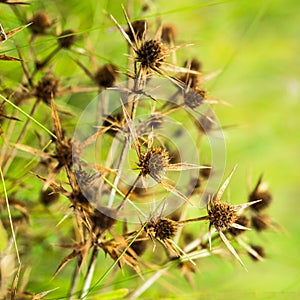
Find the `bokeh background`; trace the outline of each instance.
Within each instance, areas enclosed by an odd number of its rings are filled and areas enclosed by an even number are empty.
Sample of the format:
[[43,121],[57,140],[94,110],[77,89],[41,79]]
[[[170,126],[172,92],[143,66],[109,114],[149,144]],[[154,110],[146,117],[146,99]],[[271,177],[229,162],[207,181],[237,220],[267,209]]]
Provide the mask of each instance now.
[[[208,81],[207,87],[211,97],[224,100],[231,105],[217,105],[215,109],[221,124],[233,126],[225,130],[227,150],[227,171],[231,170],[234,165],[239,164],[229,189],[229,195],[223,195],[233,203],[246,203],[248,190],[253,187],[262,172],[274,199],[269,212],[275,222],[283,227],[277,232],[263,233],[255,238],[259,244],[265,245],[267,256],[263,263],[254,263],[249,259],[243,258],[249,270],[247,273],[232,259],[208,258],[199,262],[199,272],[193,276],[197,286],[193,290],[177,270],[164,277],[143,294],[144,299],[166,298],[184,299],[300,299],[300,224],[299,220],[300,182],[300,132],[300,39],[299,30],[300,2],[296,0],[274,0],[198,1],[194,0],[178,1],[152,0],[154,1],[129,1],[132,19],[145,18],[150,21],[159,18],[165,23],[175,24],[177,31],[176,44],[193,43],[193,46],[177,51],[178,61],[183,61],[187,58],[196,57],[203,63],[203,74],[219,71],[219,75]],[[64,28],[73,28],[79,35],[89,34],[97,58],[102,64],[107,58],[122,66],[126,60],[125,56],[120,56],[120,51],[126,52],[126,44],[104,12],[112,13],[121,24],[125,24],[120,5],[124,1],[73,1],[32,1],[32,5],[26,8],[28,17],[37,10],[45,9]],[[60,260],[66,254],[52,248],[36,247],[28,259],[32,264],[33,279],[28,286],[34,290],[59,286],[63,286],[57,295],[64,294],[64,281],[67,288],[72,266],[68,268],[50,283],[49,280]],[[55,73],[63,75],[73,70],[73,74],[68,83],[76,84],[79,80],[75,76],[82,73],[72,62],[68,63],[68,72],[64,63],[68,53],[61,53],[55,66]],[[19,25],[13,13],[2,4],[0,10],[1,23],[13,27]],[[14,82],[20,69],[16,65],[1,64],[0,71],[6,76],[6,80]],[[141,280],[131,275],[119,276],[117,287],[133,288],[137,282],[142,285]],[[77,109],[86,105],[85,101],[78,103],[78,95],[64,100]],[[51,244],[56,241],[50,235],[45,235],[45,243]],[[140,7],[145,4],[149,5],[149,10],[140,15]],[[43,219],[37,217],[31,223],[37,226]],[[103,265],[96,270],[96,277],[103,273]],[[45,44],[41,43],[40,53],[48,50]]]

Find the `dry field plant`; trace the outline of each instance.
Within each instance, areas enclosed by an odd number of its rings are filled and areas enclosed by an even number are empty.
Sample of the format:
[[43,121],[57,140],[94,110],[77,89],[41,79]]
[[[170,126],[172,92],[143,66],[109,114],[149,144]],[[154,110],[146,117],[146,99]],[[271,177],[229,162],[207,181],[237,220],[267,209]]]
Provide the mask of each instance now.
[[[138,299],[159,281],[162,287],[160,298],[182,287],[172,285],[171,278],[180,274],[191,288],[198,289],[193,277],[211,257],[218,257],[246,270],[248,264],[263,261],[268,247],[263,240],[252,242],[253,234],[280,228],[267,213],[273,198],[262,175],[249,183],[248,200],[230,199],[230,182],[239,166],[226,167],[226,151],[224,133],[231,126],[221,126],[214,108],[230,107],[230,102],[213,96],[205,83],[218,76],[219,72],[205,73],[201,58],[188,54],[193,45],[187,41],[177,42],[177,24],[164,23],[163,17],[144,17],[152,13],[152,2],[119,4],[118,13],[103,9],[99,11],[103,23],[81,30],[67,25],[80,23],[79,16],[66,14],[71,3],[60,4],[62,15],[54,15],[51,9],[30,1],[0,1],[1,26],[0,31],[0,131],[1,137],[0,160],[1,187],[0,204],[1,209],[0,230],[0,291],[1,299]],[[92,13],[86,8],[84,19],[88,22]]]

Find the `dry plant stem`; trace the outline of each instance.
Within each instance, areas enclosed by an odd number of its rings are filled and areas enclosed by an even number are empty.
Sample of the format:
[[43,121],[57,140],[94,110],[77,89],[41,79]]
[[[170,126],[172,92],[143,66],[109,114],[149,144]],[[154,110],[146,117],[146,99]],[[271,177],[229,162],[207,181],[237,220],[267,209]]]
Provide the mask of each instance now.
[[130,196],[132,192],[135,188],[142,175],[142,173],[140,173],[135,180],[133,184],[132,184],[130,188],[127,192],[125,196],[119,205],[116,210],[118,212],[124,205],[126,201]]
[[[18,149],[14,148],[12,150],[5,159],[6,159],[6,162],[4,166],[3,165],[3,170],[4,174],[6,173],[12,161],[17,150]],[[17,139],[15,143],[18,144],[23,138],[26,133],[28,126],[30,122],[30,119],[27,119]],[[33,116],[37,108],[39,103],[40,103],[39,99],[36,99],[29,114],[31,116]]]
[[164,268],[159,270],[151,277],[139,288],[136,290],[135,291],[129,298],[131,300],[137,299],[142,294],[154,284],[163,274],[166,271],[171,267],[169,266],[168,266]]
[[89,263],[88,268],[84,282],[81,297],[80,295],[80,299],[84,299],[87,295],[89,291],[91,284],[95,268],[97,258],[98,254],[99,251],[97,246],[95,245],[93,249],[92,255]]
[[[117,176],[116,176],[113,184],[117,187],[122,173],[122,168],[125,162],[126,155],[128,151],[129,142],[127,137],[125,140],[125,142],[122,148],[121,153],[117,167]],[[116,189],[114,188],[112,188],[109,200],[108,207],[112,207],[114,200],[115,195],[116,193]]]
[[77,298],[75,294],[76,294],[76,289],[78,284],[80,272],[80,262],[78,258],[78,260],[72,277],[72,281],[69,294],[69,300],[75,300]]

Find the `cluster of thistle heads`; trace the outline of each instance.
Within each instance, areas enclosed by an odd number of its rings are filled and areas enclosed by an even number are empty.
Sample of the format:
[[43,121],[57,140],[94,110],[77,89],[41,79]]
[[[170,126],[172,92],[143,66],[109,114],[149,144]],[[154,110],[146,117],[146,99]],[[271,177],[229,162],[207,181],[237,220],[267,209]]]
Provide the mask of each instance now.
[[[219,187],[208,191],[207,182],[216,176],[218,170],[213,161],[200,162],[201,141],[220,129],[211,107],[223,103],[209,97],[205,87],[206,76],[202,74],[202,65],[198,58],[189,58],[181,64],[176,62],[176,52],[187,45],[176,46],[176,28],[172,25],[158,24],[156,31],[152,33],[147,20],[131,21],[124,8],[126,24],[121,25],[111,14],[106,16],[111,22],[111,26],[118,30],[128,50],[128,66],[121,66],[114,62],[114,57],[109,57],[107,62],[98,65],[89,48],[82,52],[82,37],[72,29],[63,30],[58,33],[53,28],[57,25],[45,11],[40,11],[27,18],[23,12],[22,3],[13,3],[12,8],[22,25],[7,32],[5,24],[1,26],[1,47],[12,36],[20,32],[27,32],[29,45],[26,49],[18,48],[16,56],[0,55],[1,64],[18,64],[22,73],[15,86],[2,86],[0,114],[1,126],[1,171],[5,179],[10,208],[13,212],[11,221],[17,234],[16,242],[30,224],[30,209],[22,199],[20,189],[27,189],[29,184],[14,176],[20,153],[27,153],[22,166],[22,176],[41,185],[40,201],[48,209],[60,202],[64,203],[65,218],[73,218],[73,234],[63,238],[70,242],[60,246],[73,249],[52,271],[56,276],[72,259],[77,261],[69,294],[79,292],[78,296],[87,296],[94,265],[100,251],[104,251],[112,262],[120,268],[131,268],[141,276],[151,265],[179,267],[190,282],[200,260],[205,256],[229,254],[245,267],[241,257],[247,254],[254,260],[263,260],[266,252],[261,245],[253,244],[247,236],[249,230],[260,232],[275,226],[265,211],[273,199],[261,177],[243,204],[232,204],[225,199],[224,192],[228,185],[235,169],[219,183]],[[58,104],[61,97],[78,93],[96,93],[93,109],[93,121],[77,125],[78,136],[64,126],[64,121],[71,119],[79,120],[78,115]],[[65,64],[74,63],[82,74],[77,86],[68,86],[67,79],[58,77],[54,72],[57,56],[63,51],[68,53]],[[194,155],[184,141],[187,126],[189,133],[195,136],[196,159],[188,160]],[[51,43],[53,49],[44,56],[36,54],[35,43]],[[7,295],[26,295],[17,286],[7,289]],[[11,227],[7,218],[0,219],[9,232]],[[190,223],[196,223],[199,228],[196,232],[189,230]],[[167,84],[171,89],[166,93],[158,93],[157,89],[165,89]],[[83,56],[89,59],[92,67],[83,62]],[[1,197],[1,208],[6,206],[5,197]],[[87,264],[89,268],[82,270],[82,266]],[[37,300],[39,295],[32,295]],[[179,177],[184,179],[178,183]]]

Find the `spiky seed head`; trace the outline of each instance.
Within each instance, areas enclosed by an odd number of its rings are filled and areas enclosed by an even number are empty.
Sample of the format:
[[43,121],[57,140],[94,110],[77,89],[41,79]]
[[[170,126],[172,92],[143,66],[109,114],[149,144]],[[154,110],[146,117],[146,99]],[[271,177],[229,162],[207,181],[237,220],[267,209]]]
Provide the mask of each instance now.
[[[244,215],[240,215],[235,222],[236,223],[245,227],[249,227],[250,225],[250,221],[248,217]],[[242,233],[246,231],[241,229],[240,229],[232,227],[231,226],[228,230],[231,235],[236,236],[240,235]]]
[[161,39],[163,43],[170,44],[173,42],[174,42],[176,35],[176,29],[174,25],[170,24],[163,26],[162,29]]
[[94,78],[95,83],[100,87],[109,88],[107,87],[112,87],[115,83],[117,79],[118,75],[117,70],[118,72],[118,68],[112,64],[105,64],[96,71]]
[[116,223],[116,219],[117,215],[116,210],[106,207],[101,207],[100,210],[96,209],[91,217],[92,222],[93,226],[93,230],[94,230],[101,233],[109,229]]
[[56,146],[56,155],[54,156],[59,162],[61,166],[67,166],[71,167],[73,164],[73,155],[72,157],[73,151],[72,153],[73,148],[73,144],[71,139],[64,139],[60,141],[57,141]]
[[[143,36],[147,30],[147,24],[146,20],[138,20],[133,22],[132,21],[131,25],[136,36],[137,40],[141,40],[143,37]],[[133,33],[132,32],[131,28],[128,28],[126,31],[127,34],[132,42],[135,42]]]
[[[191,88],[196,89],[197,89],[200,84],[200,76],[201,75],[188,72],[184,73],[179,77],[179,79]],[[195,71],[199,72],[200,71],[202,67],[201,62],[196,59],[192,59],[191,61],[185,61],[184,66],[184,67],[189,69]]]
[[150,221],[146,226],[145,228],[146,232],[155,238],[157,238],[163,241],[170,238],[174,237],[177,231],[178,227],[177,222],[167,218],[158,218],[160,219]]
[[38,83],[35,89],[35,96],[47,104],[50,104],[52,98],[54,99],[58,91],[59,87],[59,80],[57,80],[54,76],[50,74],[46,74]]
[[203,102],[205,98],[206,93],[204,90],[198,89],[191,89],[184,93],[184,104],[188,107],[192,109],[195,109],[200,106]]
[[201,71],[202,67],[202,64],[198,59],[194,58],[191,61],[187,60],[185,61],[184,66],[185,67],[191,69],[189,70],[197,71]]
[[159,68],[161,64],[165,59],[167,55],[167,52],[165,47],[160,41],[154,40],[148,40],[144,42],[143,42],[140,47],[136,50],[137,58],[136,56],[136,61],[141,63],[141,66],[146,69],[154,69]]
[[250,209],[254,211],[259,212],[262,210],[263,210],[269,206],[272,201],[272,196],[270,192],[268,190],[266,185],[261,182],[262,181],[262,177],[261,176],[256,186],[249,196],[249,202],[257,200],[262,200],[250,206]]
[[[140,256],[146,251],[147,247],[147,241],[143,240],[139,241],[136,241],[131,244],[130,249],[131,247],[133,251],[139,256]],[[130,252],[127,253],[130,255]]]
[[238,216],[234,206],[231,205],[227,203],[218,201],[212,201],[209,206],[208,211],[208,217],[211,225],[213,225],[217,230],[221,230],[230,228],[233,223],[238,219]]
[[115,113],[117,114],[112,114],[107,116],[103,123],[103,127],[108,127],[106,126],[114,125],[105,133],[112,135],[110,136],[115,136],[119,130],[123,127],[125,120],[123,113]]
[[259,232],[265,230],[269,228],[270,222],[270,218],[266,215],[256,214],[251,217],[251,224],[254,229]]
[[140,161],[138,165],[141,170],[143,176],[145,176],[149,174],[152,178],[157,179],[161,179],[165,174],[165,170],[169,163],[169,157],[168,152],[164,149],[157,147],[158,148],[153,148],[149,149],[141,156]]
[[[255,251],[256,251],[259,256],[263,258],[266,256],[265,251],[263,247],[259,245],[250,245],[251,248]],[[249,252],[248,251],[249,256],[255,261],[258,261],[258,258],[254,256],[254,255]]]
[[207,179],[210,177],[213,171],[213,169],[211,165],[204,165],[205,168],[201,168],[200,170],[200,174],[202,178]]
[[61,48],[69,49],[75,42],[76,40],[76,35],[73,33],[76,33],[72,30],[64,30],[58,37],[58,43]]
[[40,199],[41,203],[42,203],[46,206],[48,206],[56,202],[59,198],[59,193],[54,192],[51,188],[49,188],[44,191],[42,190],[40,195]]
[[46,12],[42,11],[35,13],[30,21],[32,24],[29,28],[31,29],[33,33],[37,34],[41,34],[45,33],[48,28],[52,25],[52,21]]

